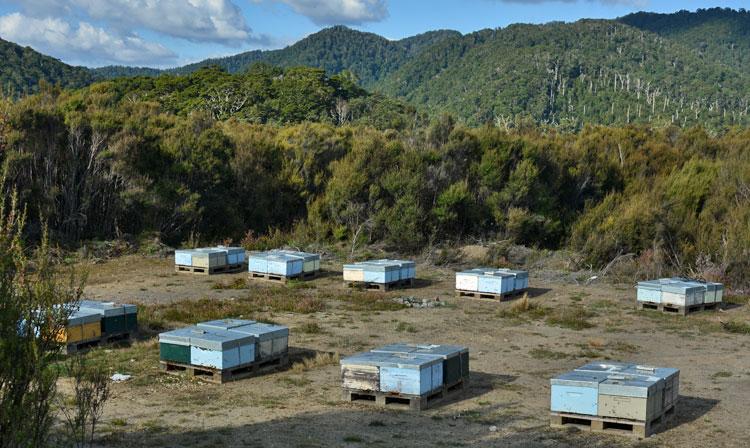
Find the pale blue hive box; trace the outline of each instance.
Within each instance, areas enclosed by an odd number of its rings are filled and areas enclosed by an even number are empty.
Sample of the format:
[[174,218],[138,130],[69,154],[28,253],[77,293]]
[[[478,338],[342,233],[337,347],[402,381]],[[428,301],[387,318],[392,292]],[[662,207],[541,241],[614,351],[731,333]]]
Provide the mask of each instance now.
[[259,359],[264,359],[275,356],[282,355],[288,351],[288,342],[289,330],[287,327],[278,325],[256,322],[256,323],[232,328],[229,331],[252,336],[256,338],[257,342],[256,354]]
[[478,292],[483,292],[497,294],[504,294],[512,292],[514,290],[515,282],[515,277],[510,274],[497,271],[489,271],[479,277],[478,282]]
[[573,371],[561,375],[550,380],[551,386],[551,411],[556,412],[562,412],[596,416],[598,413],[598,404],[599,386],[607,377],[607,373]]
[[442,387],[443,383],[443,360],[442,356],[411,353],[405,354],[396,353],[392,354],[382,354],[389,356],[388,360],[380,364],[380,388],[382,392],[390,392],[411,395],[424,395]]
[[662,295],[661,297],[662,303],[681,306],[690,306],[704,303],[705,289],[701,284],[694,282],[672,282],[662,286]]
[[175,265],[190,266],[208,268],[223,266],[227,264],[227,256],[224,250],[213,248],[198,248],[200,249],[178,250],[175,251]]
[[234,247],[218,246],[214,249],[222,251],[226,254],[227,264],[233,265],[237,264],[241,264],[245,262],[246,254],[245,249],[241,247]]
[[666,285],[671,284],[676,282],[676,280],[667,278],[661,278],[663,279],[650,280],[638,282],[636,287],[637,291],[637,301],[643,302],[662,303],[662,288]]
[[251,363],[255,360],[255,337],[250,335],[215,329],[194,328],[190,334],[191,364],[219,369],[227,369]]
[[202,328],[213,329],[228,330],[239,327],[256,323],[257,322],[252,320],[238,319],[233,319],[222,319],[199,323],[198,322],[197,326]]
[[723,294],[724,288],[723,284],[719,283],[711,282],[706,282],[705,287],[706,289],[704,299],[704,303],[721,303],[723,300]]
[[274,275],[287,276],[293,276],[302,273],[304,264],[301,258],[281,253],[264,252],[260,253],[252,253],[248,258],[248,271]]
[[315,272],[320,270],[320,264],[321,258],[319,254],[315,254],[298,251],[286,250],[278,249],[270,252],[274,253],[278,253],[302,259],[303,263],[303,272]]
[[441,356],[443,360],[443,382],[448,385],[453,385],[463,378],[469,377],[469,352],[468,348],[463,346],[449,345],[413,344],[398,343],[396,344],[391,344],[378,348],[372,350],[372,352],[379,353],[415,353]]
[[664,396],[663,407],[666,411],[668,407],[677,402],[679,395],[679,380],[680,370],[675,368],[659,367],[640,365],[634,365],[622,372],[623,374],[646,375],[661,378],[664,382]]
[[498,269],[499,272],[510,274],[514,276],[514,285],[513,290],[516,291],[527,289],[529,284],[529,278],[528,271],[521,270],[503,269]]

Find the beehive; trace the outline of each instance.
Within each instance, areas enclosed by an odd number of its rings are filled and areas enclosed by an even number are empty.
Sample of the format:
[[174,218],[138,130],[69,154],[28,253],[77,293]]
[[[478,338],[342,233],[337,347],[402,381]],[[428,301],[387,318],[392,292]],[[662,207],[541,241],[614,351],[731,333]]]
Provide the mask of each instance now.
[[223,370],[250,363],[255,360],[256,339],[251,335],[230,331],[193,327],[190,334],[190,361],[192,365],[208,367]]
[[304,263],[302,258],[282,253],[260,252],[255,253],[251,253],[248,258],[248,268],[249,272],[253,272],[290,277],[298,275],[303,272]]
[[375,353],[417,353],[441,356],[443,360],[443,380],[445,384],[452,385],[469,376],[469,353],[468,348],[462,346],[446,345],[412,344],[406,344],[401,343],[388,345],[372,350]]
[[403,354],[395,353],[389,355],[389,359],[380,364],[380,392],[390,392],[411,395],[423,395],[443,387],[443,360],[442,356],[414,353]]
[[190,336],[195,327],[187,327],[165,332],[159,334],[160,358],[162,361],[173,362],[183,364],[191,364]]
[[514,277],[514,285],[513,290],[518,291],[528,289],[529,283],[529,278],[528,271],[507,269],[498,269],[499,272],[510,274]]
[[723,291],[724,289],[723,284],[719,283],[710,282],[706,282],[705,285],[706,291],[705,289],[704,303],[721,303],[723,300]]
[[[496,294],[505,294],[514,292],[516,283],[516,274],[512,273],[507,270],[502,270],[490,268],[478,268],[460,272],[456,274],[456,289],[460,290]],[[519,284],[523,285],[525,280],[521,279]],[[525,284],[529,284],[527,278]]]
[[674,282],[662,285],[661,303],[680,306],[690,306],[704,303],[705,290],[703,286],[697,283],[691,282]]
[[401,280],[401,264],[397,262],[388,262],[384,260],[377,260],[370,262],[363,262],[352,264],[343,265],[343,275],[345,281],[350,281],[374,283],[388,284]]
[[679,395],[679,369],[673,368],[658,367],[638,365],[634,365],[623,371],[624,374],[645,375],[660,378],[664,381],[664,390],[662,406],[664,411],[677,402]]
[[230,331],[246,335],[250,335],[256,338],[256,348],[255,352],[258,359],[262,360],[268,358],[282,355],[288,352],[288,343],[289,329],[284,326],[257,322],[252,324],[232,328]]
[[82,309],[78,309],[71,314],[68,318],[65,326],[57,335],[56,340],[61,343],[65,343],[69,344],[98,339],[101,337],[101,317],[99,313],[90,310]]
[[226,264],[232,265],[241,264],[245,262],[246,254],[244,248],[238,247],[232,247],[218,246],[212,249],[215,249],[224,252],[226,257]]
[[320,270],[320,264],[321,258],[319,254],[315,254],[297,251],[285,250],[278,249],[270,252],[274,253],[278,253],[302,259],[303,263],[303,268],[302,272],[308,273],[309,272],[315,272]]
[[664,390],[664,380],[654,376],[626,374],[617,374],[609,376],[599,384],[598,410],[599,416],[620,418],[644,421],[649,421],[661,414],[663,410]]
[[607,378],[608,373],[592,372],[586,372],[572,371],[551,379],[551,410],[555,412],[565,412],[588,415],[598,415],[598,406],[599,384]]
[[128,304],[120,304],[113,302],[105,302],[86,300],[82,300],[79,305],[80,309],[84,309],[101,314],[101,332],[103,336],[108,336],[135,333],[137,330],[137,306]]
[[664,284],[672,283],[675,281],[668,279],[660,279],[656,280],[651,280],[638,282],[636,287],[637,291],[637,301],[643,302],[662,303],[662,288]]
[[341,359],[340,363],[341,367],[342,386],[349,389],[378,392],[380,389],[380,365],[390,359],[390,353],[382,353],[368,352]]
[[230,330],[235,328],[253,324],[257,322],[252,320],[238,319],[220,319],[206,322],[198,323],[197,326],[201,328],[213,329],[226,330]]
[[180,250],[175,250],[175,265],[205,268],[213,268],[227,265],[227,253],[225,249],[207,248],[200,248],[202,249]]

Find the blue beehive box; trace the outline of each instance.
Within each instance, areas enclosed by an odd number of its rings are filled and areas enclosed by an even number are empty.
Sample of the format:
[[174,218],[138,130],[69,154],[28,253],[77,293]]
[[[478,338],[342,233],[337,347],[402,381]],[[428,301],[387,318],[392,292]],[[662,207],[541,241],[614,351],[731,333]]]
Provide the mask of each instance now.
[[723,284],[719,283],[711,282],[706,282],[705,285],[706,290],[704,297],[704,303],[721,303],[723,300],[723,292],[724,288]]
[[264,252],[260,253],[252,253],[248,258],[248,271],[289,277],[303,273],[304,262],[302,258],[281,253]]
[[310,272],[315,272],[320,270],[320,264],[321,258],[319,254],[315,254],[297,251],[287,250],[281,250],[277,249],[270,252],[273,253],[277,253],[302,259],[303,263],[303,272],[307,273]]
[[690,306],[704,303],[705,289],[701,284],[694,282],[671,282],[662,286],[661,304],[662,303],[680,306]]
[[572,371],[551,379],[551,410],[554,412],[562,412],[596,416],[598,413],[598,406],[599,384],[606,380],[608,373]]
[[478,291],[483,292],[497,294],[504,294],[512,292],[515,286],[515,276],[510,274],[498,271],[489,271],[479,277],[478,282]]
[[282,355],[288,352],[288,343],[289,331],[288,327],[265,323],[256,322],[251,324],[231,328],[229,331],[252,336],[256,338],[256,353],[258,358],[262,360],[268,358]]
[[529,278],[528,271],[507,269],[498,269],[499,272],[506,273],[514,276],[514,285],[513,290],[516,291],[527,289],[529,285]]
[[443,382],[450,386],[469,376],[469,351],[467,347],[451,345],[413,344],[398,343],[388,345],[378,348],[372,350],[372,352],[379,353],[417,353],[441,356],[443,359]]
[[211,268],[223,266],[227,264],[227,254],[223,249],[209,248],[200,248],[198,249],[176,250],[175,253],[175,264],[182,266],[189,266],[205,268]]
[[191,364],[223,370],[251,363],[255,360],[255,336],[230,331],[194,327],[190,333]]
[[246,254],[245,249],[241,247],[234,247],[218,246],[213,249],[222,251],[226,254],[227,264],[233,265],[238,264],[242,264],[245,262]]
[[213,329],[228,330],[239,327],[256,323],[257,322],[252,320],[238,319],[233,319],[222,319],[199,323],[198,322],[197,326],[202,328]]
[[399,281],[401,273],[401,267],[400,263],[387,260],[375,260],[371,261],[343,265],[343,270],[344,280],[362,282],[387,284]]
[[412,353],[405,354],[395,353],[388,355],[390,359],[380,364],[380,391],[410,395],[424,395],[443,387],[443,356]]

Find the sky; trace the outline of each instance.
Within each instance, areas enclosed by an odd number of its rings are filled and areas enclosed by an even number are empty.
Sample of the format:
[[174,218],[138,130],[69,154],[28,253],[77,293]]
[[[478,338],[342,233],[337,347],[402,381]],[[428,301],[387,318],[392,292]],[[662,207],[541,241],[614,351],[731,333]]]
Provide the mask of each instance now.
[[482,29],[503,27],[513,23],[544,23],[552,21],[573,21],[583,18],[613,18],[637,11],[668,12],[714,7],[748,8],[749,0],[422,0],[0,0],[0,38],[26,46],[74,65],[94,67],[109,65],[145,66],[163,68],[178,66],[212,57],[227,56],[250,50],[283,48],[325,27],[341,25],[378,34],[390,39],[398,39],[436,29],[452,29],[467,33]]

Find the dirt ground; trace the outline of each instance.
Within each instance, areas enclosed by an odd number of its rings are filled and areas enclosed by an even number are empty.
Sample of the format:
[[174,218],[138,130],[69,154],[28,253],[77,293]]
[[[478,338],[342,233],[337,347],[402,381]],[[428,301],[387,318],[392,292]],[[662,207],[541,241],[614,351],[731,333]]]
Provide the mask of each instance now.
[[[285,447],[369,446],[420,447],[445,446],[582,446],[749,447],[750,441],[750,336],[725,331],[719,321],[750,321],[748,305],[682,317],[635,311],[633,285],[592,284],[587,286],[541,279],[531,272],[529,301],[547,308],[548,314],[565,307],[587,310],[590,328],[574,329],[539,316],[509,313],[515,302],[494,303],[454,297],[454,270],[419,265],[417,287],[388,294],[442,300],[449,306],[422,309],[410,308],[393,311],[351,310],[345,299],[351,293],[342,287],[339,264],[325,263],[330,275],[311,281],[304,293],[325,298],[325,310],[310,314],[283,313],[270,311],[244,317],[269,319],[291,327],[290,350],[298,360],[318,352],[335,352],[344,356],[395,341],[468,345],[471,352],[471,379],[468,391],[420,414],[341,402],[339,367],[333,364],[286,370],[223,385],[213,385],[158,373],[158,347],[152,333],[129,347],[98,349],[98,356],[114,371],[134,374],[132,381],[115,384],[99,435],[104,446]],[[675,416],[666,430],[642,442],[625,437],[549,428],[549,378],[593,359],[611,359],[681,368],[680,397]],[[218,303],[250,297],[271,286],[254,282],[245,290],[212,290],[213,284],[246,277],[246,273],[208,277],[175,273],[171,259],[146,259],[130,256],[91,266],[86,296],[149,305],[210,298]]]

